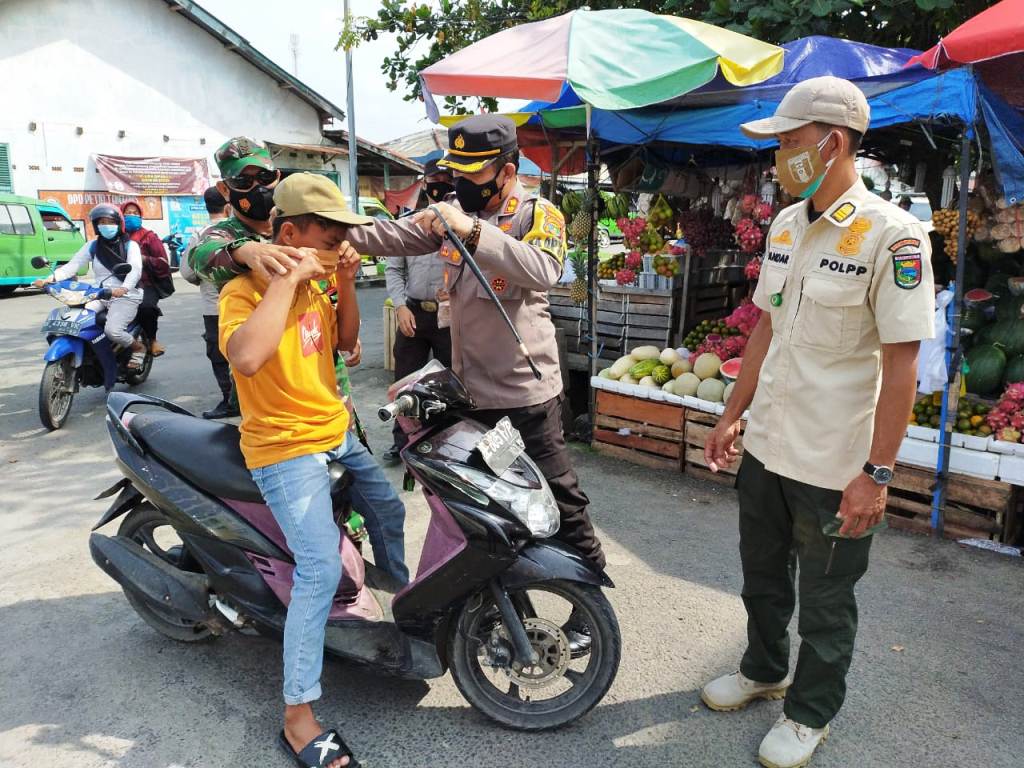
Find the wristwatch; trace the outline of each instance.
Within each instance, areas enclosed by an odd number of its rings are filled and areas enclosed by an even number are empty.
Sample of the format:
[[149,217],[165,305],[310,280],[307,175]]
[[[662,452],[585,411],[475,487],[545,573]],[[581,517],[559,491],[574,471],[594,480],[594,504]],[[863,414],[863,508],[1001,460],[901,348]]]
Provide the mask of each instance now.
[[863,470],[876,484],[884,486],[888,484],[892,481],[894,474],[893,469],[885,466],[877,466],[868,462],[864,465]]

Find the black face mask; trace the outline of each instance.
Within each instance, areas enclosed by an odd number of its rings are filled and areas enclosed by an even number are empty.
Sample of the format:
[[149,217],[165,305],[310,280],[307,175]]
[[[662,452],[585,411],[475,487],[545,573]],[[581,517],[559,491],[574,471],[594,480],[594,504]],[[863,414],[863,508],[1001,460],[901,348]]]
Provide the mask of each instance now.
[[448,195],[455,190],[455,186],[448,182],[432,182],[425,185],[426,196],[433,202],[440,202]]
[[245,193],[229,188],[229,200],[233,210],[250,219],[258,221],[265,221],[269,219],[274,204],[273,199],[273,190],[263,186],[257,186]]
[[500,173],[500,169],[493,179],[482,184],[476,184],[466,177],[460,176],[455,181],[455,193],[462,210],[468,213],[476,213],[481,211],[499,194],[500,188],[497,182],[497,178]]

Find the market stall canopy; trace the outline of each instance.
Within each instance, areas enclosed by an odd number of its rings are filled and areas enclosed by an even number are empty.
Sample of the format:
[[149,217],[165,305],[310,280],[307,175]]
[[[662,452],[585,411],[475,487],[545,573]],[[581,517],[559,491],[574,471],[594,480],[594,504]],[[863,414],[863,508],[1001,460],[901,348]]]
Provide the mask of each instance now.
[[666,101],[689,92],[721,76],[734,86],[747,86],[761,82],[783,70],[784,49],[724,29],[693,20],[632,9],[591,11],[580,9],[556,17],[503,30],[469,46],[422,70],[420,77],[428,112],[435,121],[439,118],[432,96],[482,96],[556,102],[567,85],[580,100],[601,109],[632,109]]
[[1009,103],[1018,107],[1024,106],[1024,0],[1003,0],[968,20],[940,40],[938,44],[911,60],[907,65],[920,64],[928,69],[941,70],[964,65],[974,65],[988,86],[997,92]]
[[[869,97],[927,79],[932,75],[919,68],[907,69],[907,64],[919,52],[909,49],[893,49],[823,36],[810,36],[784,44],[784,67],[779,73],[758,84],[738,88],[720,75],[711,82],[691,92],[652,106],[656,111],[676,106],[689,108],[735,104],[762,99],[778,103],[790,88],[806,79],[829,75],[854,81]],[[585,112],[579,99],[571,88],[566,87],[555,102],[535,101],[523,107],[519,114],[532,114],[529,124],[560,128],[584,125]]]

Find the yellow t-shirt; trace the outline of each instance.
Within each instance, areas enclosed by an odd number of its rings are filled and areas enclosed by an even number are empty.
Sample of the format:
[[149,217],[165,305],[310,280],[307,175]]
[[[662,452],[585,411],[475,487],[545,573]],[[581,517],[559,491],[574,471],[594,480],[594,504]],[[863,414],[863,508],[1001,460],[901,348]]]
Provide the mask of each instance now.
[[[249,377],[233,371],[242,416],[240,445],[248,468],[260,468],[292,458],[333,449],[344,441],[348,425],[348,413],[339,396],[333,356],[338,334],[336,313],[329,298],[314,281],[297,288],[278,350],[258,372]],[[229,338],[250,316],[262,297],[261,285],[250,275],[241,275],[231,280],[219,293],[219,347],[226,357]]]

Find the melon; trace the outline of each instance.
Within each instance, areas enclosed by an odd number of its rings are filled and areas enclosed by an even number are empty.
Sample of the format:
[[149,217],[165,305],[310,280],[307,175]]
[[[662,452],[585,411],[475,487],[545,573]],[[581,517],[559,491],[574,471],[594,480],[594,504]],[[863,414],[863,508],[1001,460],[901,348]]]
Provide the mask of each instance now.
[[701,382],[698,376],[692,372],[688,372],[683,374],[675,380],[675,394],[682,396],[694,396],[697,392]]
[[661,350],[655,346],[651,345],[638,347],[631,351],[630,356],[634,358],[635,361],[641,362],[647,360],[656,359],[660,359]]
[[619,383],[626,384],[635,385],[639,382],[627,373],[618,379]]
[[1008,360],[1004,373],[1004,385],[1020,382],[1024,382],[1024,355],[1018,355]]
[[660,387],[652,376],[645,376],[638,382],[639,386],[649,388],[660,389]]
[[660,353],[659,358],[662,363],[667,366],[671,366],[681,359],[681,357],[677,351],[673,348],[666,348]]
[[716,403],[722,402],[726,385],[721,379],[709,378],[702,381],[699,386],[696,395],[699,399]]
[[721,364],[719,372],[726,384],[731,384],[736,381],[739,375],[742,362],[742,358],[734,358]]
[[716,377],[722,364],[722,362],[718,356],[713,353],[708,352],[700,355],[693,364],[693,373],[702,380]]
[[689,360],[681,359],[671,365],[671,373],[673,378],[678,378],[684,374],[692,371],[692,366]]
[[663,384],[661,388],[665,392],[671,394],[675,394],[675,380],[670,380]]
[[622,377],[628,374],[629,370],[635,363],[634,359],[628,355],[619,358],[609,369],[610,375],[611,378],[621,380]]
[[998,390],[1002,383],[1007,363],[1006,356],[1002,348],[996,344],[987,344],[974,347],[968,354],[967,359],[969,369],[966,382],[967,391],[982,396],[993,394]]
[[656,383],[660,386],[664,384],[672,379],[670,368],[666,365],[663,364],[656,367],[651,374]]
[[728,403],[733,391],[735,386],[735,382],[730,382],[726,387],[723,393],[723,402]]
[[598,373],[598,377],[605,379],[611,379],[611,371],[610,367],[602,370]]

